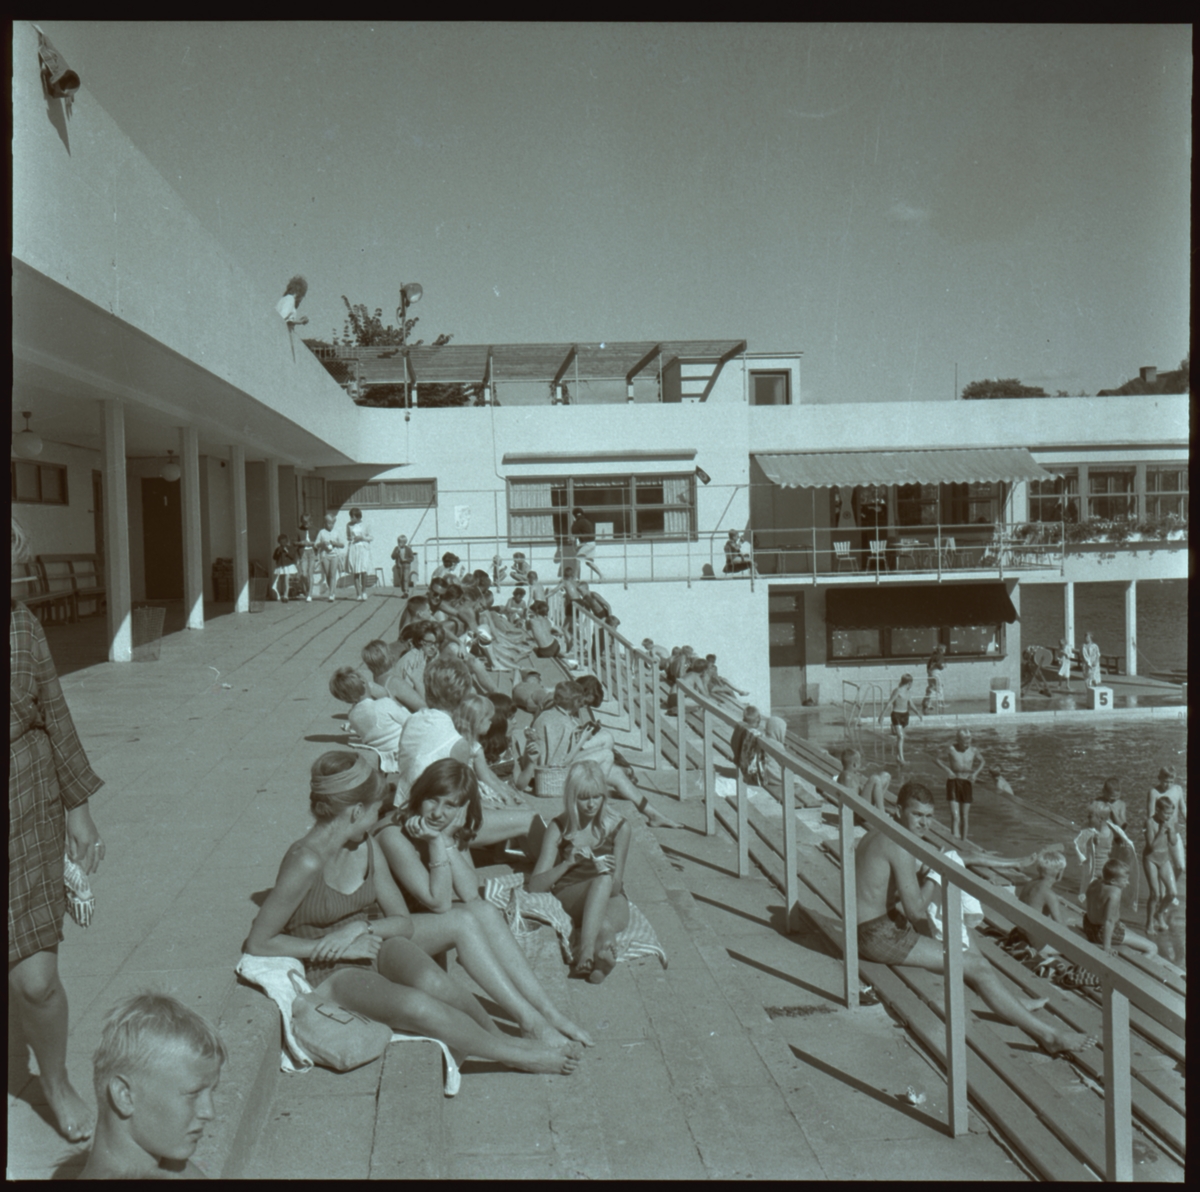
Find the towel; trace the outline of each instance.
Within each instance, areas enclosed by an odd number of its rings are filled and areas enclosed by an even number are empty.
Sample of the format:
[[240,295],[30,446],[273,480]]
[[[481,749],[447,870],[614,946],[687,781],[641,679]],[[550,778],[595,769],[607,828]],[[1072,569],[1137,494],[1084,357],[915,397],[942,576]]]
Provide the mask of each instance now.
[[[976,926],[983,921],[983,908],[978,899],[966,892],[960,892],[961,929],[964,951],[971,947],[970,926]],[[935,898],[928,906],[928,915],[935,939],[943,939],[940,899]],[[964,862],[956,850],[950,850],[945,853],[945,858],[965,866]],[[937,871],[930,871],[928,876],[940,885],[941,876]]]
[[[550,924],[557,932],[565,963],[571,963],[574,958],[574,925],[562,905],[554,895],[549,893],[531,893],[523,889],[524,877],[520,873],[488,877],[484,889],[484,898],[502,910],[515,937],[527,936],[537,929],[527,924],[527,920]],[[629,906],[629,925],[616,936],[617,961],[631,960],[646,955],[656,955],[665,969],[668,964],[667,957],[651,924],[631,900]]]
[[[247,981],[263,990],[276,1004],[280,1010],[286,1045],[281,1054],[281,1070],[288,1072],[306,1072],[314,1066],[314,1062],[297,1041],[292,1026],[291,1007],[297,993],[288,976],[289,972],[296,972],[307,993],[313,989],[306,979],[304,967],[300,959],[285,957],[263,957],[243,954],[234,970]],[[393,1032],[392,1042],[415,1041],[427,1041],[436,1043],[442,1048],[445,1064],[444,1094],[452,1097],[460,1090],[461,1074],[453,1057],[444,1043],[437,1039]]]

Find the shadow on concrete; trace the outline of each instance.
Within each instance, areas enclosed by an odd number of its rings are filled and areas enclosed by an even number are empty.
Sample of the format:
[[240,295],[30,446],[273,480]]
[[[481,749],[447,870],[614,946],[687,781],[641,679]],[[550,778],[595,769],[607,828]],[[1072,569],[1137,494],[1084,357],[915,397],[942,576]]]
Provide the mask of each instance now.
[[776,978],[816,996],[831,1001],[837,1008],[841,1006],[841,998],[832,992],[813,985],[791,974],[762,963],[731,949],[726,949],[727,954],[735,961],[772,977]]
[[[738,876],[735,871],[702,859],[660,842],[660,847],[662,852],[669,857],[675,857],[701,867],[731,878]],[[695,829],[688,829],[692,831],[698,831]]]
[[789,1048],[797,1059],[859,1092],[942,1134],[950,1136],[949,1128],[945,1123],[911,1105],[902,1097],[877,1089],[846,1072],[789,1043]]

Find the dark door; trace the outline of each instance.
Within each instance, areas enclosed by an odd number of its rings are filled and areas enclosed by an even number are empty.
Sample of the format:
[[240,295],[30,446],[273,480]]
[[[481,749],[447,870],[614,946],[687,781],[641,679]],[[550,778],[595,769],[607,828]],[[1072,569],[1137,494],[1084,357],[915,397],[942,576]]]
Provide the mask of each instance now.
[[180,481],[170,482],[154,477],[142,479],[143,550],[146,598],[150,600],[173,600],[183,598],[183,553]]
[[98,470],[92,470],[92,494],[93,506],[92,511],[93,517],[95,552],[97,556],[97,569],[99,573],[103,572],[105,548],[103,506],[103,490],[102,473]]
[[768,598],[769,659],[771,674],[771,707],[797,707],[807,698],[805,638],[804,592],[789,591],[779,592],[773,589]]

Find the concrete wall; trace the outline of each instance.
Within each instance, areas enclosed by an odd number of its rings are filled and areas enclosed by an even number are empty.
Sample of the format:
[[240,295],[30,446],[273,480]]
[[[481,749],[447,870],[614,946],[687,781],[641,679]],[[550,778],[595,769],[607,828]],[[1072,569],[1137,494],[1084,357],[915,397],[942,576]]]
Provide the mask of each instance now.
[[94,553],[96,549],[92,505],[92,471],[99,467],[99,453],[46,440],[41,457],[29,462],[64,465],[67,469],[67,490],[68,504],[64,506],[17,503],[12,505],[12,512],[29,536],[32,555],[55,553]]
[[[558,572],[552,564],[553,545],[508,547],[505,478],[624,474],[688,474],[699,465],[712,478],[709,486],[696,482],[697,519],[701,542],[600,541],[597,559],[605,574],[622,574],[627,560],[631,577],[650,578],[653,554],[654,576],[700,577],[705,562],[723,566],[722,543],[728,528],[745,528],[749,517],[749,455],[746,449],[744,406],[703,404],[436,409],[415,411],[406,423],[402,411],[364,408],[359,411],[375,465],[319,469],[327,479],[438,479],[437,509],[363,509],[383,566],[398,534],[406,533],[419,549],[428,541],[431,560],[448,548],[473,565],[487,566],[497,546],[507,561],[514,549],[524,549],[543,579]],[[504,455],[586,451],[590,449],[623,456],[613,459],[504,465]],[[630,458],[629,452],[675,451],[695,447],[696,455],[690,459]],[[469,520],[465,531],[455,528],[459,511]]]
[[[229,419],[250,438],[269,433],[273,419],[255,419],[259,405],[302,426],[348,458],[356,458],[361,443],[356,411],[315,358],[291,336],[273,308],[288,278],[252,279],[204,229],[175,192],[84,87],[75,96],[70,121],[65,120],[61,101],[46,101],[40,81],[36,34],[28,22],[15,22],[13,30],[13,254],[24,263],[249,395]],[[69,58],[71,47],[57,47]]]

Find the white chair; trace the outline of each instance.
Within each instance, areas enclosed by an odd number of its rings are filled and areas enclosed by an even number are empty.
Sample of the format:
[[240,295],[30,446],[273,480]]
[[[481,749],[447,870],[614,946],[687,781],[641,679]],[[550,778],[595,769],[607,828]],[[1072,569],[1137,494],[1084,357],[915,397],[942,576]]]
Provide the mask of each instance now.
[[851,553],[851,542],[847,541],[838,541],[834,540],[833,545],[837,571],[846,565],[853,571],[859,571],[858,562]]
[[942,537],[940,541],[940,565],[943,567],[951,567],[955,565],[957,561],[957,549],[955,537]]
[[896,569],[900,571],[901,560],[908,559],[913,570],[917,568],[916,555],[916,550],[919,544],[917,540],[909,538],[900,538],[897,543],[895,549],[895,561]]
[[869,547],[870,553],[867,562],[868,568],[874,568],[877,572],[887,570],[886,552],[887,546],[886,540],[877,540],[870,541]]

